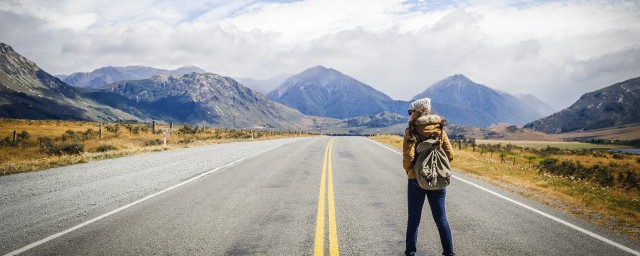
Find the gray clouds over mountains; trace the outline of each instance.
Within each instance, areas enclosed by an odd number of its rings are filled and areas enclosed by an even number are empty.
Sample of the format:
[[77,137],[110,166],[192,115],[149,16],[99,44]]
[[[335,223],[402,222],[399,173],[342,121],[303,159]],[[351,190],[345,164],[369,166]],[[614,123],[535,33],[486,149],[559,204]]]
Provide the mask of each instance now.
[[60,74],[91,70],[105,66],[141,65],[172,69],[188,64],[195,65],[209,71],[230,76],[263,79],[282,74],[292,74],[319,64],[336,68],[396,99],[406,100],[435,82],[452,74],[461,73],[510,93],[532,94],[560,109],[568,106],[586,92],[640,75],[640,8],[637,1],[458,1],[443,4],[426,1],[299,1],[288,3],[249,1],[186,1],[174,2],[148,1],[111,1],[99,3],[74,0],[61,1],[0,1],[0,41],[6,42],[50,72]]

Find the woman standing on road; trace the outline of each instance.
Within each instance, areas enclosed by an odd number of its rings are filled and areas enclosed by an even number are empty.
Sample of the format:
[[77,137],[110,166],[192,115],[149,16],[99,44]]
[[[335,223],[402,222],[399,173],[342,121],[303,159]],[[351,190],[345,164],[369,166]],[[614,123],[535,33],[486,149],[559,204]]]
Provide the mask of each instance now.
[[409,126],[405,131],[403,143],[403,166],[407,174],[408,182],[408,217],[406,235],[406,246],[405,255],[416,255],[416,245],[418,233],[418,227],[420,222],[423,205],[426,197],[428,201],[433,217],[438,229],[441,243],[443,248],[443,255],[454,255],[451,232],[448,223],[445,212],[445,201],[446,189],[436,190],[425,190],[420,187],[416,179],[416,174],[413,168],[414,163],[415,149],[417,139],[414,133],[416,133],[424,138],[439,137],[441,132],[443,133],[440,143],[450,161],[452,161],[454,156],[451,144],[443,128],[445,120],[439,116],[431,113],[430,98],[425,98],[414,101],[410,104],[409,111],[410,117]]

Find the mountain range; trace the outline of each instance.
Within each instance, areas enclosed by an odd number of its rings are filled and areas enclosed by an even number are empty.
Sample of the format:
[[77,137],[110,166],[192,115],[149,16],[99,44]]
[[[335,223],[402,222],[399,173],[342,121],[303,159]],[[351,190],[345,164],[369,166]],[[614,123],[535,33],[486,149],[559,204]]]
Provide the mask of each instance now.
[[90,72],[78,72],[68,75],[58,75],[58,77],[66,83],[73,86],[91,88],[99,88],[107,84],[121,81],[147,79],[159,75],[181,75],[194,72],[199,73],[206,73],[206,71],[198,67],[192,66],[184,66],[174,70],[169,70],[143,66],[135,66],[117,67],[110,66],[99,68]]
[[[330,117],[341,119],[372,115],[385,111],[405,115],[410,102],[406,101],[394,100],[374,88],[336,70],[320,66],[316,66],[291,77],[285,81],[282,85],[266,95],[271,99],[299,110],[305,114]],[[505,92],[498,91],[472,81],[463,75],[458,74],[439,81],[421,93],[415,96],[412,100],[427,97],[432,98],[432,107],[434,111],[444,116],[451,122],[455,124],[486,127],[496,123],[509,123],[521,125],[550,114],[548,105],[531,95],[517,97]]]
[[627,124],[640,123],[640,77],[631,79],[617,83],[595,91],[584,94],[573,104],[569,107],[552,115],[530,123],[523,127],[547,133],[561,133],[565,132],[590,130],[618,126]]
[[124,81],[118,82],[104,86],[101,90],[97,90],[87,93],[91,98],[104,104],[119,108],[128,109],[132,112],[138,110],[137,114],[151,118],[182,123],[196,123],[213,125],[219,127],[238,127],[258,129],[262,128],[283,129],[301,129],[312,125],[313,120],[298,111],[269,100],[264,96],[242,85],[230,78],[211,73],[191,73],[183,75],[160,75],[147,79]]
[[[414,96],[412,100],[428,97],[431,98],[432,109],[436,112],[446,117],[451,123],[472,126],[486,127],[498,123],[508,123],[522,125],[544,116],[544,113],[539,112],[531,105],[517,97],[510,94],[492,89],[484,85],[473,82],[465,76],[460,74],[456,74],[438,82],[432,85],[424,91]],[[532,96],[528,96],[529,101],[537,100]]]
[[[62,79],[78,82],[86,87],[71,86],[46,72],[5,44],[0,43],[0,117],[38,119],[61,119],[111,121],[125,120],[146,121],[155,120],[208,125],[231,128],[312,130],[339,133],[373,133],[377,131],[399,133],[406,126],[408,101],[394,100],[376,89],[334,69],[321,66],[312,67],[288,78],[267,95],[251,89],[232,78],[210,73],[196,67],[185,67],[174,70],[167,70],[138,66],[101,68],[89,73],[75,73]],[[531,129],[551,133],[594,129],[627,124],[640,123],[640,115],[637,110],[640,106],[640,78],[631,79],[584,95],[570,107],[545,118],[553,109],[532,95],[512,95],[472,81],[463,75],[457,74],[437,82],[413,98],[431,97],[433,111],[448,119],[452,125],[488,127],[498,123],[527,124],[525,130]]]
[[330,117],[341,119],[370,115],[386,111],[398,113],[406,113],[407,107],[407,102],[401,101],[395,101],[388,96],[357,80],[334,69],[321,66],[315,66],[289,78],[276,89],[268,94],[268,98],[299,110],[303,113],[309,115]]
[[68,85],[43,70],[34,63],[16,52],[8,44],[0,43],[0,117],[35,119],[65,119],[106,121],[127,120],[141,120],[138,117],[114,108],[100,104],[91,99],[86,97],[76,88]]

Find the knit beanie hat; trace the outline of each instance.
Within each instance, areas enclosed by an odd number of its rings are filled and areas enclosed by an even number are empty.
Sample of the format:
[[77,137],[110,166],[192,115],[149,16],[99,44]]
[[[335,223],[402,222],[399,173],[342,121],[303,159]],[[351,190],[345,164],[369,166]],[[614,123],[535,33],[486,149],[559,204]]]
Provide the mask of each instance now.
[[419,99],[411,103],[409,107],[409,110],[426,110],[427,114],[431,112],[431,109],[430,98],[422,98],[424,99]]

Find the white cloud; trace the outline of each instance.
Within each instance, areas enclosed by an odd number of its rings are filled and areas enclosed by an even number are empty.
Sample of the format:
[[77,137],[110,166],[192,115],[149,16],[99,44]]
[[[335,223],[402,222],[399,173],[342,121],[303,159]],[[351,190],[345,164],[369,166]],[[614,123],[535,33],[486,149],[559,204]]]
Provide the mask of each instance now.
[[66,73],[91,70],[102,66],[139,64],[167,68],[190,64],[198,65],[210,71],[231,76],[266,78],[284,73],[294,74],[314,65],[320,64],[336,68],[398,99],[408,99],[442,78],[457,73],[462,73],[480,83],[514,93],[531,93],[559,108],[566,107],[582,94],[625,79],[640,76],[640,8],[637,1],[519,1],[464,1],[451,4],[446,1],[421,1],[406,3],[391,0],[377,1],[355,0],[315,0],[286,3],[270,3],[251,1],[129,1],[99,2],[74,0],[70,1],[0,1],[0,41],[7,42],[51,73]]

